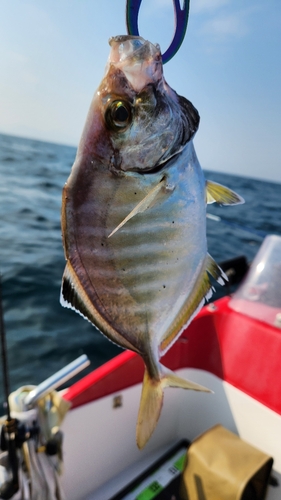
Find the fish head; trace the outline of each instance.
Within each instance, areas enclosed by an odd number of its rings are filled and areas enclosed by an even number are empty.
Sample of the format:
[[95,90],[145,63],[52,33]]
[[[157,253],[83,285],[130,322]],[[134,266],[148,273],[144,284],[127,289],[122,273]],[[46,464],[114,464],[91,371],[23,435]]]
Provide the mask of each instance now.
[[183,149],[187,142],[191,140],[199,126],[199,114],[190,101],[178,95],[167,83],[163,75],[162,57],[159,46],[151,43],[140,37],[126,35],[113,37],[108,41],[111,48],[104,77],[94,97],[88,116],[78,151],[78,155],[92,155],[112,170],[118,172],[136,171],[141,173],[151,171],[160,166]]

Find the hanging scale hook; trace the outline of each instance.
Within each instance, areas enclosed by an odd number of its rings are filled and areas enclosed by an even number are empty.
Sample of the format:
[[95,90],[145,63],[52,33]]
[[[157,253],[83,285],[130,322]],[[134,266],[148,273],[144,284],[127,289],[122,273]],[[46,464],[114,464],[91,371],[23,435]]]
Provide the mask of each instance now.
[[[189,0],[183,0],[183,9],[180,5],[180,0],[173,0],[175,26],[174,35],[170,45],[166,51],[162,56],[163,65],[170,60],[176,53],[179,49],[184,39],[187,27],[188,22],[189,10]],[[126,19],[127,31],[129,35],[139,36],[138,23],[138,17],[141,4],[142,0],[127,0],[126,5]]]

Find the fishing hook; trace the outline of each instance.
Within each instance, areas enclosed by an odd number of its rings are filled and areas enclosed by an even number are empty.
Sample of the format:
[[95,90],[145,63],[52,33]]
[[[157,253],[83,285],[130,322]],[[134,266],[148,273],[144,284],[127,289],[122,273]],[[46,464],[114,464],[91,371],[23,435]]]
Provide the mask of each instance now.
[[[180,0],[173,0],[174,12],[174,20],[175,24],[174,35],[169,47],[166,51],[162,56],[163,65],[170,60],[176,53],[179,49],[184,39],[187,27],[188,21],[190,0],[183,0],[183,7],[181,10]],[[126,19],[127,31],[129,35],[139,36],[138,23],[138,19],[139,11],[142,0],[127,0],[126,5]]]

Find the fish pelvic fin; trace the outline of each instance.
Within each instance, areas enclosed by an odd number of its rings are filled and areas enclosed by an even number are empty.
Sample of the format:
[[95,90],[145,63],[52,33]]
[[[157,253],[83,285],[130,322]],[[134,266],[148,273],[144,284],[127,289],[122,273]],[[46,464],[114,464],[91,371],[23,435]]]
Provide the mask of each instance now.
[[150,377],[147,368],[145,368],[140,405],[139,410],[136,431],[136,440],[138,448],[141,449],[145,446],[156,428],[161,412],[163,404],[164,392],[164,387],[176,387],[191,390],[206,392],[213,392],[208,389],[196,383],[183,379],[162,365],[159,365],[160,373],[160,378],[157,380]]
[[210,281],[209,276],[210,274],[222,287],[228,280],[227,276],[210,255],[207,254],[204,261],[201,272],[194,285],[191,293],[187,298],[177,316],[161,340],[159,351],[160,356],[163,356],[187,327],[203,306],[205,302],[209,300],[212,297],[214,289]]
[[206,183],[206,203],[208,204],[217,203],[224,206],[242,204],[246,201],[242,197],[235,192],[228,188],[220,184],[207,180]]
[[151,189],[148,193],[137,205],[120,223],[108,236],[109,239],[114,234],[121,228],[132,218],[138,214],[143,212],[153,205],[155,203],[157,196],[166,183],[166,179],[164,176],[159,183]]

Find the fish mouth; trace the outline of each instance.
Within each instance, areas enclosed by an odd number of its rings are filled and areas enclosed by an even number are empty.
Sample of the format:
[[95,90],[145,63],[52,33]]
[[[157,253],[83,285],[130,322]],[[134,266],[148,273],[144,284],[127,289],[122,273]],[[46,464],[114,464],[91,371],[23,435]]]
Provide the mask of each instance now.
[[153,44],[139,36],[123,35],[115,36],[109,39],[109,44],[111,47],[110,62],[114,63],[119,62],[126,60],[127,64],[131,58],[133,63],[140,62],[147,60],[152,60],[162,62],[161,53],[160,48],[158,44]]
[[160,48],[158,44],[154,44],[138,36],[121,35],[119,36],[111,37],[109,40],[109,44],[111,48],[108,60],[108,66],[113,66],[117,69],[121,70],[125,75],[127,79],[136,92],[140,92],[148,83],[152,83],[156,84],[163,79],[163,75],[162,58]]

